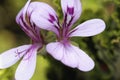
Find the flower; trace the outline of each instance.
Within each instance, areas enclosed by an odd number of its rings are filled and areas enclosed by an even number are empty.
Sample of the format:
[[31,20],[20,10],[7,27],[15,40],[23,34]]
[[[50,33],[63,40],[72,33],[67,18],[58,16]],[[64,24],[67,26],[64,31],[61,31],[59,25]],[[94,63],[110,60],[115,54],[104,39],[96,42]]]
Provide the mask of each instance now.
[[24,45],[14,48],[4,52],[1,54],[0,55],[0,69],[2,69],[7,68],[11,66],[21,59],[22,57],[22,59],[16,71],[15,78],[17,80],[30,80],[30,79],[32,76],[35,70],[36,63],[36,59],[37,51],[42,48],[43,42],[42,38],[40,34],[40,29],[31,21],[29,16],[31,15],[29,14],[27,14],[27,10],[29,6],[31,0],[28,0],[28,1],[24,7],[19,13],[16,18],[16,22],[20,25],[21,29],[32,39],[32,44]]
[[[82,11],[81,6],[80,0],[61,0],[61,4],[64,17],[64,19],[62,25],[59,24],[58,16],[57,15],[53,8],[48,5],[48,4],[41,2],[35,2],[31,3],[29,9],[28,7],[28,13],[31,14],[31,19],[39,28],[47,30],[52,31],[56,34],[57,38],[57,40],[56,42],[52,42],[48,44],[47,44],[46,48],[48,53],[54,57],[56,59],[60,61],[64,64],[68,66],[73,68],[77,68],[82,71],[89,71],[93,69],[95,64],[94,65],[94,61],[83,51],[77,47],[71,44],[70,42],[70,38],[73,37],[78,36],[83,37],[87,37],[96,35],[102,32],[105,28],[105,24],[103,20],[99,19],[92,19],[85,22],[77,26],[76,28],[72,29],[71,28],[74,23],[78,20],[80,16]],[[30,10],[33,12],[29,12]]]

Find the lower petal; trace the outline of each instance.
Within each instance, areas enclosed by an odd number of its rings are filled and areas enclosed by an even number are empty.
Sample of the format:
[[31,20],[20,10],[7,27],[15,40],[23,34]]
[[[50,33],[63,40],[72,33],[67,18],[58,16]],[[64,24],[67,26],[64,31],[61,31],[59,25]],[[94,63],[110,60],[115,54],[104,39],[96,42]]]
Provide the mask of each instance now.
[[[11,49],[0,54],[0,69],[7,68],[11,66],[17,62],[19,60],[20,60],[21,57],[25,54],[25,50],[29,48],[31,45],[25,45],[15,48]],[[20,54],[19,55],[19,53],[20,53]]]
[[72,52],[73,50],[73,52],[77,57],[75,58],[79,61],[78,62],[77,68],[82,71],[89,71],[93,69],[95,65],[93,60],[83,51],[77,47],[72,45],[71,44],[71,48],[70,48]]
[[31,80],[29,79],[33,76],[35,69],[36,65],[36,61],[37,49],[33,50],[31,53],[27,53],[22,60],[19,65],[16,71],[15,78],[17,80]]
[[94,67],[94,62],[87,54],[77,47],[72,45],[68,43],[69,44],[64,44],[59,42],[56,42],[48,44],[46,48],[49,54],[51,54],[55,59],[59,60],[64,64],[68,66],[73,68],[77,68],[82,71],[89,71],[93,69]]
[[64,48],[62,44],[58,42],[53,42],[55,43],[50,43],[46,46],[46,50],[56,59],[59,60],[61,60],[63,56],[63,50]]

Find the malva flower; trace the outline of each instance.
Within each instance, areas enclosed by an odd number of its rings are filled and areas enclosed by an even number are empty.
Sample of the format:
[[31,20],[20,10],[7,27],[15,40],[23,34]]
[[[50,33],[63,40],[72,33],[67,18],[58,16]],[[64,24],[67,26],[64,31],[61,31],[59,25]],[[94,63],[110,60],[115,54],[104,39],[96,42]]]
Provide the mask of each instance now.
[[14,48],[4,52],[1,54],[0,55],[0,69],[2,69],[7,68],[11,66],[21,59],[22,57],[22,59],[16,71],[15,78],[15,80],[30,80],[30,79],[32,76],[35,70],[36,64],[36,59],[37,51],[42,48],[42,43],[43,41],[40,34],[40,29],[37,27],[35,25],[30,19],[30,14],[27,14],[26,12],[30,3],[30,0],[28,0],[28,1],[24,7],[19,13],[16,18],[17,23],[19,24],[21,28],[32,40],[32,44],[24,45]]
[[81,6],[80,0],[61,0],[61,4],[64,17],[64,19],[62,25],[59,24],[58,15],[57,17],[56,13],[53,8],[48,5],[48,4],[41,2],[35,2],[31,3],[29,8],[28,9],[28,13],[31,14],[31,19],[39,28],[51,31],[55,33],[57,37],[57,40],[58,41],[49,43],[46,47],[47,52],[51,55],[56,59],[60,61],[67,66],[74,68],[77,68],[82,71],[89,71],[93,69],[95,64],[94,65],[94,61],[83,51],[77,47],[71,44],[70,42],[70,38],[73,37],[78,36],[83,37],[87,37],[96,35],[102,32],[105,28],[105,24],[103,20],[99,19],[92,19],[85,22],[79,25],[75,28],[73,29],[71,28],[74,23],[78,20],[80,16],[82,11]]

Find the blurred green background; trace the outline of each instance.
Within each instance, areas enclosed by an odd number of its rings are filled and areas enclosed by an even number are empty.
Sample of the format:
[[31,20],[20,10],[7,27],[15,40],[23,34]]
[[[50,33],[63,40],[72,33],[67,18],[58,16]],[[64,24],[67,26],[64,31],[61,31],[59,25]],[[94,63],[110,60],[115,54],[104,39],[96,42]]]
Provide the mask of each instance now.
[[[73,41],[77,43],[78,46],[92,57],[96,64],[94,69],[92,71],[88,72],[82,72],[77,69],[73,69],[66,66],[59,62],[54,59],[49,55],[47,53],[44,48],[38,53],[37,64],[36,70],[34,75],[31,80],[120,80],[120,0],[81,0],[82,6],[83,11],[81,16],[74,26],[79,24],[89,19],[98,18],[100,18],[104,20],[106,24],[106,28],[104,32],[100,34],[93,37],[89,37],[85,38],[80,37],[72,38]],[[30,42],[29,37],[26,36],[26,35],[15,22],[15,18],[20,9],[23,7],[27,0],[0,0],[0,53],[14,47],[21,45],[26,44]],[[2,70],[0,68],[0,80],[14,80],[14,74],[19,62],[18,63],[14,65],[9,68]],[[62,21],[62,17],[60,4],[60,0],[31,0],[34,1],[42,1],[47,3],[53,7],[57,12],[60,19]],[[51,41],[53,40],[49,40],[51,36],[52,36],[54,41],[54,36],[52,35],[48,33],[50,32],[44,32],[48,39],[47,40]]]

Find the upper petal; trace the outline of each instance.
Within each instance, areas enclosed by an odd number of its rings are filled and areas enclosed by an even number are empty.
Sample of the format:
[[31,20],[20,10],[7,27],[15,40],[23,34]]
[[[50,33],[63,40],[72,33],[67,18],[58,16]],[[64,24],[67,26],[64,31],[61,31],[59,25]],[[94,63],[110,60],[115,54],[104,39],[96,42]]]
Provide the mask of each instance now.
[[49,43],[46,48],[49,54],[51,54],[55,59],[59,60],[66,65],[73,68],[77,68],[82,71],[89,71],[93,69],[94,67],[94,62],[93,61],[87,54],[77,47],[74,46],[68,43],[69,44],[64,44],[59,42],[55,42],[53,43]]
[[80,36],[84,37],[93,36],[98,34],[104,31],[106,25],[105,24],[103,20],[99,19],[91,19],[93,20],[89,20],[79,25],[71,31],[69,36],[71,37],[74,36]]
[[23,7],[19,12],[16,17],[16,21],[18,25],[20,22],[20,18],[23,12]]
[[25,15],[26,17],[26,12],[31,0],[28,0],[24,7],[23,7],[17,15],[16,17],[16,21],[19,25],[20,18],[21,16],[24,20],[26,24],[27,23],[26,19]]
[[31,17],[31,19],[35,24],[36,25],[40,28],[53,31],[53,32],[58,33],[57,28],[59,28],[59,24],[58,19],[56,13],[53,8],[48,5],[48,4],[40,2],[32,2],[29,7],[28,10],[28,14],[31,14],[30,19]]
[[[36,61],[37,49],[33,50],[32,51],[32,52],[26,54],[20,63],[16,71],[15,78],[17,80],[31,80],[29,79],[33,76],[35,69],[36,65]],[[30,56],[30,57],[29,58],[29,56]]]
[[76,23],[76,20],[80,17],[82,10],[82,9],[81,5],[80,0],[61,0],[61,4],[64,16],[64,24],[68,24],[66,25],[69,26],[73,24],[75,21]]
[[[17,62],[19,60],[20,60],[21,57],[25,54],[25,50],[29,48],[31,45],[25,45],[15,48],[11,49],[0,54],[0,69],[7,68],[11,66]],[[19,55],[19,53],[20,53],[20,54]]]
[[[24,19],[25,23],[29,23],[27,22],[26,17],[26,13],[28,8],[30,4],[30,1],[32,0],[28,0],[24,7],[23,12],[23,21]],[[28,25],[29,25],[30,24],[28,24]]]
[[43,40],[41,40],[40,29],[38,27],[37,28],[35,24],[30,17],[32,12],[33,11],[27,9],[30,7],[30,1],[32,0],[28,0],[24,7],[21,9],[16,18],[16,22],[20,25],[21,29],[31,38],[33,42],[39,42]]

